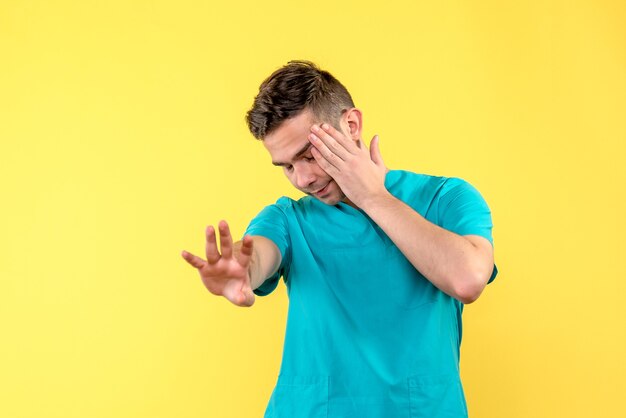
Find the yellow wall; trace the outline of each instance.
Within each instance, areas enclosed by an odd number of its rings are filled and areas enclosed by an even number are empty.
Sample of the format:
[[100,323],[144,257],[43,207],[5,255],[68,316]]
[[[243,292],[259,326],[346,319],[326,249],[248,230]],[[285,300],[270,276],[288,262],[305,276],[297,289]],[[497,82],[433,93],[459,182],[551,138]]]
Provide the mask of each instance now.
[[276,377],[282,349],[287,301],[284,287],[245,310],[207,293],[195,271],[180,258],[182,248],[202,255],[204,227],[225,217],[239,237],[252,216],[281,195],[299,196],[248,132],[243,118],[264,76],[293,58],[311,59],[335,74],[350,90],[364,114],[366,139],[378,133],[388,167],[463,178],[476,185],[492,208],[498,277],[475,304],[465,307],[461,369],[471,416],[484,418],[551,417],[626,417],[623,404],[626,342],[625,274],[626,8],[624,1],[495,1],[277,2],[128,1],[0,1],[0,416],[9,418],[253,417],[262,415]]

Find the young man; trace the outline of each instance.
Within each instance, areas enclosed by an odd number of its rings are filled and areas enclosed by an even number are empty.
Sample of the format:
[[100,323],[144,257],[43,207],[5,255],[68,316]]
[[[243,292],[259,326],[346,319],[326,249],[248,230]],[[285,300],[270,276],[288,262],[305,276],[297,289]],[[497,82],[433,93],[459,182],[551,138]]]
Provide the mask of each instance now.
[[252,306],[256,296],[268,295],[283,276],[290,302],[281,371],[266,411],[266,417],[466,417],[467,409],[459,373],[459,353],[462,331],[461,315],[465,304],[474,302],[497,273],[493,257],[491,212],[478,190],[460,178],[439,177],[385,168],[375,135],[368,150],[361,138],[362,114],[343,85],[330,74],[305,61],[292,61],[265,79],[246,119],[253,135],[262,141],[276,166],[280,166],[293,185],[307,195],[297,201],[284,197],[263,209],[249,224],[243,239],[233,244],[226,221],[219,223],[221,255],[218,251],[214,227],[206,229],[206,261],[183,250],[183,258],[198,270],[204,284],[211,293],[224,296],[237,306]]

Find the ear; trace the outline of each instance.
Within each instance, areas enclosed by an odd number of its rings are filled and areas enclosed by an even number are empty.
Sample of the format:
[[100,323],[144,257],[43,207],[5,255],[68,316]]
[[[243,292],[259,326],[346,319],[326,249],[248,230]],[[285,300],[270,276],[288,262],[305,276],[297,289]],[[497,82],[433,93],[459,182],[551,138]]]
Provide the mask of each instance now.
[[350,108],[343,113],[342,120],[342,125],[344,125],[345,130],[354,141],[357,141],[361,139],[362,129],[362,113],[359,109],[355,108]]

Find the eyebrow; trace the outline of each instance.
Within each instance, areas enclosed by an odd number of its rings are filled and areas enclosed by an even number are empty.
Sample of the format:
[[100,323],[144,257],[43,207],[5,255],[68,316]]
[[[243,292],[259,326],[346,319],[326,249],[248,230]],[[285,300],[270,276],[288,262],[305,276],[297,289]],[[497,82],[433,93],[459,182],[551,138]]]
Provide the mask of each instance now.
[[[293,156],[292,160],[294,160],[301,156],[303,154],[307,152],[312,145],[309,141],[308,143]],[[283,166],[288,165],[288,163],[282,162],[278,162],[272,161],[272,164],[276,166]]]

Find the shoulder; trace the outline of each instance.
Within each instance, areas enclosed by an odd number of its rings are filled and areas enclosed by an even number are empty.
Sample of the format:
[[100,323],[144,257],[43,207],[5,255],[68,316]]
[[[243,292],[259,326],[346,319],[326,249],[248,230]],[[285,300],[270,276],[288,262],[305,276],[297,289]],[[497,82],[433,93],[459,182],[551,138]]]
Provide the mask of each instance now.
[[261,212],[261,214],[276,216],[280,216],[287,220],[293,220],[302,216],[303,214],[312,215],[321,212],[319,206],[324,204],[309,196],[302,197],[296,200],[286,196],[279,197],[275,203],[265,206]]
[[258,225],[269,222],[285,222],[293,211],[294,200],[284,196],[278,199],[275,203],[268,204],[262,208],[254,218],[250,222],[249,228],[255,227]]
[[437,198],[441,198],[451,193],[454,194],[466,192],[477,192],[477,189],[465,179],[458,177],[451,177],[425,174],[415,173],[408,171],[398,170],[394,178],[398,185],[402,187],[411,187],[415,189],[419,189],[423,192],[430,194]]
[[458,177],[445,177],[444,188],[442,190],[447,191],[454,188],[470,188],[474,187],[466,180]]
[[280,212],[284,214],[287,214],[293,211],[298,202],[286,196],[282,196],[274,202],[276,203],[268,204],[263,208],[262,212]]
[[277,201],[271,206],[275,206],[280,209],[284,211],[289,210],[293,208],[296,201],[288,197],[284,196],[281,197],[277,199]]
[[390,170],[386,176],[385,183],[387,187],[408,187],[432,189],[439,189],[449,178],[447,177],[418,173],[406,170]]
[[449,178],[446,177],[413,172],[405,170],[390,170],[387,174],[385,185],[388,190],[395,196],[412,205],[425,205],[430,206],[431,202],[437,199]]
[[461,178],[455,177],[448,177],[442,185],[440,193],[440,198],[443,198],[449,201],[463,196],[467,198],[476,198],[483,199],[480,193],[476,187],[466,180]]

